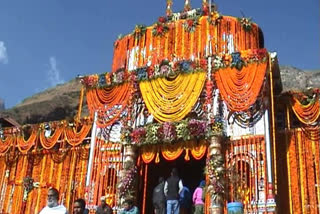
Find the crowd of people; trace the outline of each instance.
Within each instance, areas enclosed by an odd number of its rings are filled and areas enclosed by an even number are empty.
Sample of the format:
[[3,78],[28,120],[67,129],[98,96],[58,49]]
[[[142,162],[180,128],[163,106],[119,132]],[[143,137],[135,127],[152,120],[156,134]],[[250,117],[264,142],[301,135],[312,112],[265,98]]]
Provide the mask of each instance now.
[[[58,190],[54,188],[50,188],[48,191],[47,198],[47,205],[41,210],[39,214],[68,214],[67,208],[65,206],[58,203],[59,197],[59,192]],[[87,209],[86,208],[86,203],[84,199],[78,198],[80,199],[75,200],[74,203],[72,211],[73,214],[89,214],[89,210]],[[132,200],[127,199],[123,204],[123,208],[120,214],[139,214],[139,212],[138,208],[134,205],[133,200]],[[101,197],[101,202],[99,206],[97,208],[95,213],[98,214],[113,214],[113,210],[112,209],[106,202],[106,197]]]
[[[201,181],[199,185],[191,195],[189,188],[183,185],[183,181],[179,178],[178,173],[176,168],[173,168],[170,176],[166,181],[163,177],[159,177],[158,184],[154,189],[152,199],[155,214],[204,214],[204,191],[205,181]],[[39,214],[68,214],[66,207],[58,203],[59,197],[59,191],[54,188],[49,188],[47,196],[47,206],[44,207]],[[128,198],[123,204],[123,208],[120,212],[120,214],[139,214],[139,209],[134,205],[134,201]],[[89,214],[89,210],[87,209],[85,200],[80,198],[74,201],[73,210],[73,214]],[[101,203],[97,208],[95,214],[114,214],[112,209],[106,202],[106,198],[101,196]]]
[[170,177],[165,181],[163,177],[160,177],[158,185],[154,188],[153,193],[153,205],[155,214],[192,214],[190,213],[197,214],[204,214],[204,203],[205,193],[204,189],[205,185],[205,181],[203,179],[192,195],[188,187],[183,185],[183,181],[179,178],[178,173],[176,168],[173,168]]

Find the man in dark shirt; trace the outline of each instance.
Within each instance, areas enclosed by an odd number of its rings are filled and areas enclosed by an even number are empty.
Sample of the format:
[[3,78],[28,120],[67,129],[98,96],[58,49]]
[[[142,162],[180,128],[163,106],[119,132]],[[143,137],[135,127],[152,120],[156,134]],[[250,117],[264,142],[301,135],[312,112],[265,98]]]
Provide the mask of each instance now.
[[163,177],[159,177],[159,184],[154,188],[153,192],[153,196],[152,201],[153,199],[153,204],[155,212],[155,214],[165,214],[166,212],[166,198],[164,194],[164,179]]
[[171,172],[171,176],[169,177],[165,183],[164,190],[165,195],[167,200],[167,214],[179,214],[180,207],[179,204],[179,195],[183,188],[183,184],[181,180],[178,176],[178,173],[176,168],[173,168]]
[[96,214],[112,214],[112,209],[106,202],[106,197],[102,196],[104,197],[101,197],[101,202],[100,206],[97,207]]

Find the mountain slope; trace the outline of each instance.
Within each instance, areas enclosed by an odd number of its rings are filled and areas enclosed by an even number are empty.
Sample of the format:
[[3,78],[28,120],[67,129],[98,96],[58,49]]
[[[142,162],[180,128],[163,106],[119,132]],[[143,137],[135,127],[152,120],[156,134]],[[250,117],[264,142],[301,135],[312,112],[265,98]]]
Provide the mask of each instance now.
[[[9,116],[13,118],[21,124],[32,124],[37,123],[57,120],[68,119],[73,117],[77,114],[79,102],[81,86],[80,82],[75,79],[69,82],[59,85],[55,87],[36,94],[32,96],[27,98],[17,105],[10,109],[4,111],[0,113],[5,116]],[[87,111],[86,106],[83,107],[84,115]],[[83,104],[85,105],[85,100]]]

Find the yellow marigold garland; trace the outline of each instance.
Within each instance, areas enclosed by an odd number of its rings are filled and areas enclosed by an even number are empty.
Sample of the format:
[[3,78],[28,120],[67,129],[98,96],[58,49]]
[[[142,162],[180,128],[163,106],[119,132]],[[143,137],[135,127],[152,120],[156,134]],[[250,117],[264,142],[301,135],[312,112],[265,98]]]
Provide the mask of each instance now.
[[199,72],[188,74],[179,74],[172,78],[160,78],[154,79],[150,81],[144,81],[139,83],[140,89],[144,100],[149,111],[154,117],[154,118],[160,122],[171,122],[178,121],[184,118],[191,110],[194,105],[197,101],[203,88],[205,82],[206,76],[206,72]]

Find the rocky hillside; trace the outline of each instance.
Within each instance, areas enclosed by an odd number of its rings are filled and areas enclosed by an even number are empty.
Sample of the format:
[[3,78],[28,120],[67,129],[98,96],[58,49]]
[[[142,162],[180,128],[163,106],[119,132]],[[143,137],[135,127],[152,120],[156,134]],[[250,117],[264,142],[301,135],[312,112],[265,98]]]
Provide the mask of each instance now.
[[[75,79],[69,82],[59,85],[55,87],[36,94],[32,96],[27,98],[13,108],[0,112],[0,116],[8,116],[13,118],[21,124],[31,124],[49,121],[52,121],[73,118],[77,114],[79,102],[81,86],[80,82]],[[86,102],[84,99],[83,113],[82,116],[87,114]]]
[[303,70],[289,66],[281,66],[280,68],[281,74],[281,78],[283,86],[283,92],[291,90],[303,90],[310,87],[313,88],[320,88],[320,70],[308,71]]
[[[76,115],[78,108],[81,85],[77,80],[73,80],[64,84],[56,86],[56,87],[34,95],[26,99],[16,106],[3,112],[0,112],[0,114],[12,117],[21,124],[30,124],[72,118]],[[305,71],[289,66],[281,66],[281,76],[283,87],[283,91],[296,90],[302,90],[311,87],[320,87],[320,70],[316,71]],[[88,111],[86,106],[86,102],[84,99],[83,106],[83,116],[87,115]]]

